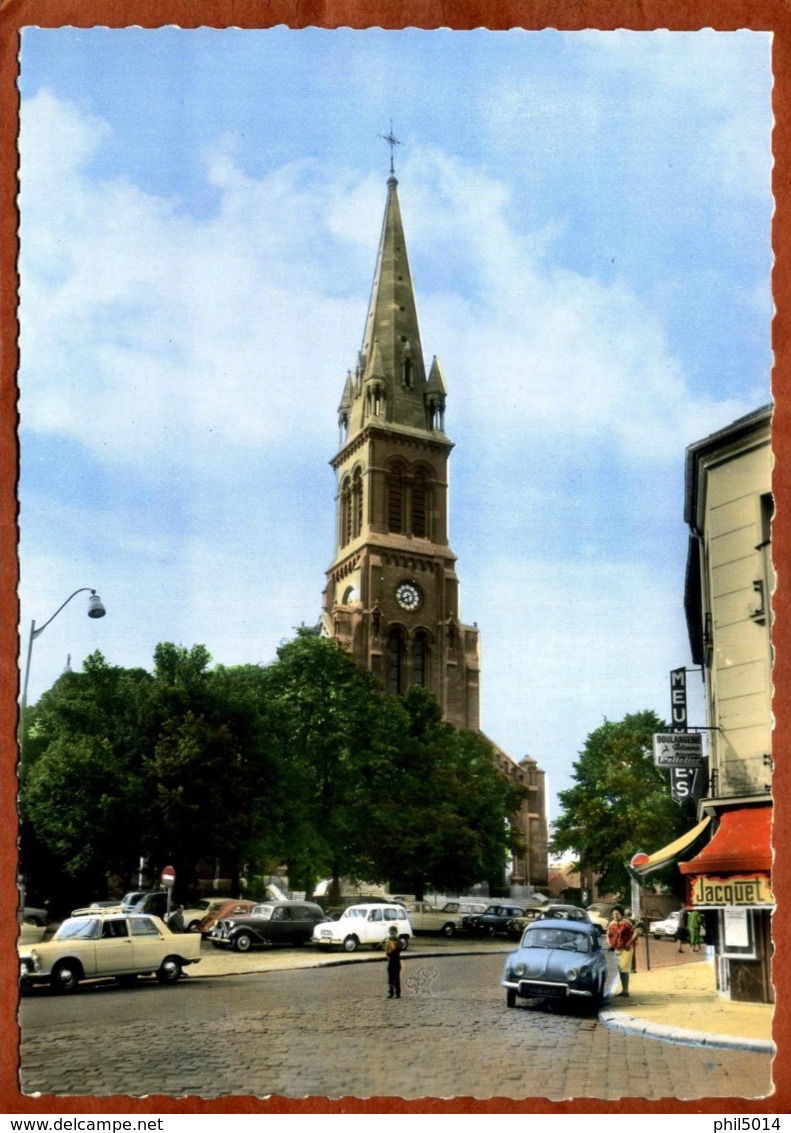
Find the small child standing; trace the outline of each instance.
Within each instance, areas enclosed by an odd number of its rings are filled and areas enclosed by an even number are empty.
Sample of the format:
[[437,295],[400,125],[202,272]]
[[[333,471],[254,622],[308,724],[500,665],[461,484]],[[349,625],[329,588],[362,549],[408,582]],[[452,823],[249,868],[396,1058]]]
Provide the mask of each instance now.
[[400,998],[401,994],[400,976],[401,970],[401,942],[398,937],[396,925],[392,925],[389,930],[389,934],[384,946],[386,955],[388,980],[388,998]]

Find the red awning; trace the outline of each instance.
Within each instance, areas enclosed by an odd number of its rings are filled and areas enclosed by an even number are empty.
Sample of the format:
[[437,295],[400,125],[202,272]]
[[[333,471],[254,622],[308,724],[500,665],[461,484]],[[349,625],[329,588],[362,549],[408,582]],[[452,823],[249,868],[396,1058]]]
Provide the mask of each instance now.
[[771,836],[772,806],[761,806],[736,808],[722,812],[717,831],[701,852],[694,859],[679,864],[680,873],[687,875],[738,873],[757,871],[770,872],[772,863]]

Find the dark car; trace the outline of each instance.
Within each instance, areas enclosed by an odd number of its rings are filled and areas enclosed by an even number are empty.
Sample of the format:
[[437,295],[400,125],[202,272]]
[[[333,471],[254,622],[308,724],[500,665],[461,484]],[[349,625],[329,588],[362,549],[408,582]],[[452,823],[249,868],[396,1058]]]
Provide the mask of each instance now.
[[[168,895],[167,891],[157,891],[144,894],[140,898],[132,907],[129,911],[139,914],[149,915],[158,917],[163,920],[166,915],[168,904]],[[171,895],[171,909],[175,908],[175,902]]]
[[542,919],[536,920],[526,928],[518,948],[507,957],[501,983],[506,989],[507,1007],[515,1007],[517,998],[557,1002],[573,1000],[596,1009],[605,997],[610,994],[617,979],[617,968],[614,955],[602,943],[599,928],[592,923],[574,919]]
[[500,934],[507,934],[509,922],[514,918],[523,915],[523,907],[509,904],[491,904],[484,913],[462,917],[461,926],[463,930],[479,936],[494,936]]
[[215,947],[231,947],[240,952],[248,952],[252,947],[277,944],[290,944],[299,945],[311,940],[315,926],[327,920],[326,914],[317,904],[297,901],[283,901],[256,905],[250,914],[221,919],[208,936]]

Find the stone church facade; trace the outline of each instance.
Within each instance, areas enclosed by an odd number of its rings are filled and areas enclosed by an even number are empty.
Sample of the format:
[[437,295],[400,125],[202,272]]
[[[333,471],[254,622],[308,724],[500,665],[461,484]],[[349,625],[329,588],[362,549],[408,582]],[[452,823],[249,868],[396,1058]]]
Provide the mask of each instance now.
[[[453,445],[444,430],[446,385],[440,362],[435,356],[426,372],[395,177],[392,172],[387,184],[387,200],[363,342],[354,370],[347,374],[339,409],[339,449],[332,462],[337,478],[337,523],[335,555],[329,568],[323,602],[322,631],[342,642],[390,693],[399,694],[414,685],[426,687],[437,697],[446,720],[456,727],[479,732],[480,653],[478,628],[461,621],[456,557],[448,541],[448,461]],[[495,760],[502,773],[527,787],[530,798],[511,820],[521,829],[527,849],[514,863],[509,881],[516,890],[528,884],[543,889],[547,880],[547,841],[543,774],[529,757],[518,764],[496,748]]]

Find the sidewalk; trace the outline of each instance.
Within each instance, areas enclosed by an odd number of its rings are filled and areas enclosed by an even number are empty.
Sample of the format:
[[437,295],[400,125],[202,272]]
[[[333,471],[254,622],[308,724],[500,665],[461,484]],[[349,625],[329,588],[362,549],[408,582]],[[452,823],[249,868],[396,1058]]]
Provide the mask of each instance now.
[[647,971],[639,971],[631,976],[629,998],[618,995],[606,1003],[599,1015],[600,1022],[616,1029],[682,1043],[773,1052],[772,1032],[773,1004],[733,1002],[717,992],[713,965],[705,961],[660,967]]
[[[773,1005],[733,1002],[716,990],[714,968],[707,960],[693,962],[688,954],[677,962],[674,955],[655,955],[655,966],[648,971],[642,969],[631,976],[629,997],[616,996],[606,1001],[598,1020],[611,1028],[681,1043],[773,1052],[772,1031]],[[307,947],[299,952],[274,949],[240,955],[232,951],[203,951],[200,964],[189,972],[192,977],[212,977],[258,972],[291,970],[381,960],[381,953],[366,949],[350,954],[336,951],[319,953]],[[513,950],[514,945],[501,942],[477,942],[473,949],[460,940],[450,942],[413,944],[405,958],[471,955],[493,952],[506,953]]]

